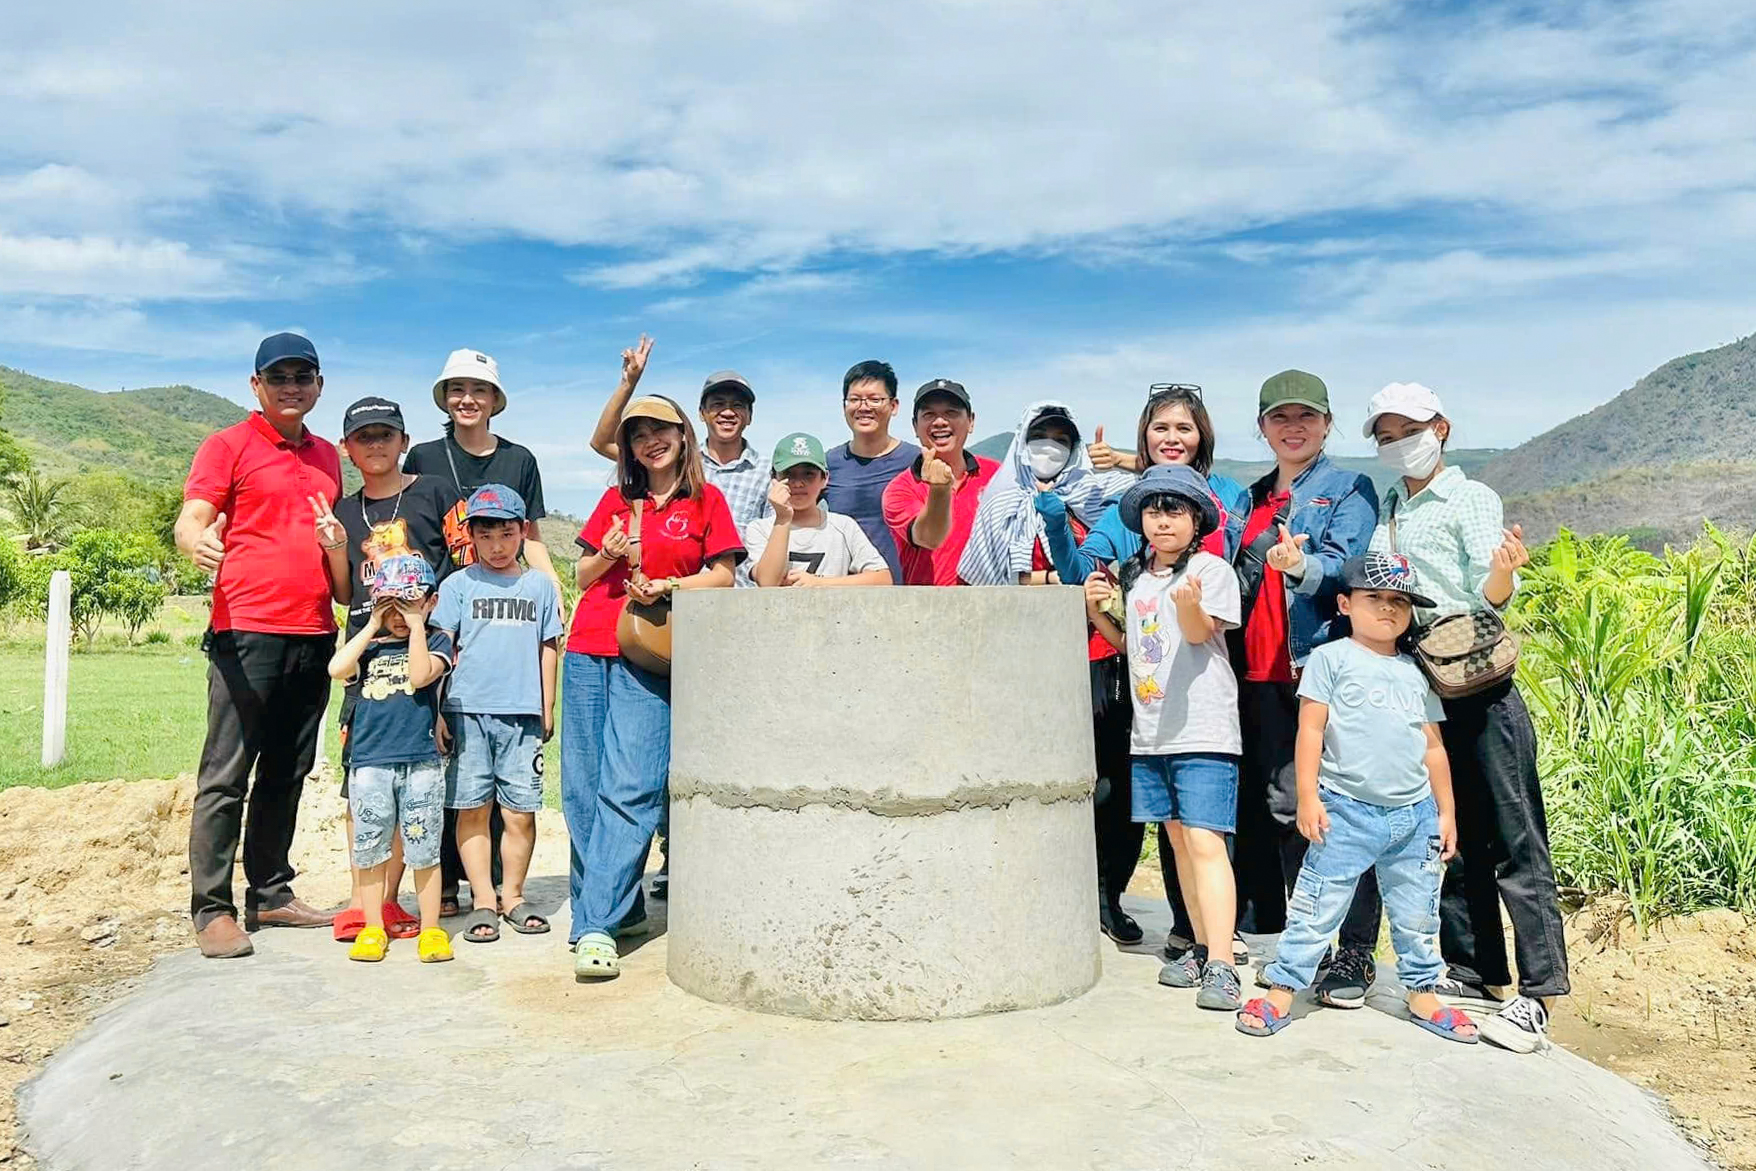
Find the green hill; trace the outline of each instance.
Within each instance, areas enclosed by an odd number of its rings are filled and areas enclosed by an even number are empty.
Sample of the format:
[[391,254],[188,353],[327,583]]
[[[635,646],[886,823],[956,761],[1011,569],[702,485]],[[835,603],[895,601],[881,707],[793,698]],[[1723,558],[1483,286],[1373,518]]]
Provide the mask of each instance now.
[[1667,466],[1684,463],[1728,463],[1748,460],[1756,446],[1756,418],[1749,409],[1756,392],[1756,334],[1717,349],[1686,355],[1667,362],[1610,401],[1523,444],[1483,468],[1481,478],[1508,496],[1522,496],[1596,480],[1620,469]]
[[1599,479],[1505,499],[1506,516],[1523,524],[1527,541],[1546,542],[1562,527],[1584,535],[1623,534],[1639,547],[1658,553],[1666,544],[1683,548],[1699,536],[1704,519],[1730,531],[1749,532],[1756,514],[1756,462],[1703,462],[1657,467],[1623,468]]
[[185,385],[103,393],[0,366],[0,384],[6,391],[6,429],[21,442],[40,471],[53,477],[112,470],[151,483],[180,483],[199,444],[209,433],[245,418],[246,408],[226,399]]

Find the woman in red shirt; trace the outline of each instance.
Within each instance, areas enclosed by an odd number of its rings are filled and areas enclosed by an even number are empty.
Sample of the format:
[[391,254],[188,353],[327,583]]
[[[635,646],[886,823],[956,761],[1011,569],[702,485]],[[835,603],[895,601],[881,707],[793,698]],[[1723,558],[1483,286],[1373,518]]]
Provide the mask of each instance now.
[[[626,598],[652,603],[678,590],[731,587],[734,567],[746,554],[721,490],[707,482],[694,430],[677,403],[660,396],[644,396],[627,405],[618,430],[617,486],[606,491],[576,540],[584,553],[575,571],[583,593],[577,605],[564,658],[562,697],[562,802],[571,840],[570,878],[571,932],[576,976],[604,979],[620,974],[614,935],[645,921],[639,884],[651,842],[665,808],[670,752],[670,679],[641,669],[620,656],[615,627]],[[641,576],[633,576],[628,557],[637,539]],[[632,504],[643,508],[637,534],[632,533]]]

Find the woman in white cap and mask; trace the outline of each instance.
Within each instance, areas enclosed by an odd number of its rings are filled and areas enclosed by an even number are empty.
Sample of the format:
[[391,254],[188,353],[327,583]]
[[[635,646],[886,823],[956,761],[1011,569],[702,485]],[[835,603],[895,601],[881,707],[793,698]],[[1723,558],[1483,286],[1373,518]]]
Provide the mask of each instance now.
[[[522,558],[531,569],[553,580],[558,598],[565,596],[537,523],[545,514],[540,473],[535,457],[527,448],[490,432],[490,419],[503,411],[508,403],[494,358],[469,348],[452,351],[432,389],[435,405],[448,416],[443,437],[413,446],[404,458],[404,473],[436,477],[454,486],[456,500],[443,519],[444,538],[454,569],[460,569],[474,561],[474,549],[464,517],[465,503],[476,488],[491,482],[511,486],[525,502],[527,517]],[[442,914],[458,914],[457,889],[463,871],[454,844],[454,814],[448,810],[442,860],[443,882]],[[497,809],[489,836],[496,844],[501,834]],[[497,878],[500,862],[496,848],[493,868]]]
[[[1515,682],[1509,676],[1449,699],[1442,696],[1446,718],[1441,727],[1457,791],[1458,856],[1445,873],[1441,902],[1441,949],[1449,969],[1438,990],[1442,1000],[1490,1009],[1501,1005],[1489,987],[1511,984],[1500,911],[1503,900],[1512,921],[1520,995],[1480,1023],[1483,1038],[1517,1052],[1530,1052],[1544,1044],[1549,999],[1569,993],[1567,960],[1536,760],[1535,728]],[[1416,612],[1416,627],[1428,630],[1440,618],[1481,615],[1470,626],[1490,637],[1517,587],[1517,571],[1529,562],[1520,526],[1505,527],[1500,496],[1443,460],[1451,425],[1436,393],[1417,383],[1389,383],[1372,398],[1363,431],[1377,443],[1379,460],[1401,477],[1386,492],[1369,548],[1406,557],[1437,606]],[[1358,990],[1370,984],[1370,959],[1342,952],[1326,985],[1357,968],[1365,975]],[[1365,912],[1376,922],[1376,885],[1364,886],[1357,898],[1370,900]]]

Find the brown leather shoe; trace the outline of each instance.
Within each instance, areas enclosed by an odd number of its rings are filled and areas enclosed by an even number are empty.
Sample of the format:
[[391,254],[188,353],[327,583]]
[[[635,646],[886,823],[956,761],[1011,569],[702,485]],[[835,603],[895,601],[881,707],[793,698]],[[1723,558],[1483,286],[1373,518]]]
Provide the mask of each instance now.
[[217,959],[246,957],[253,954],[253,945],[247,934],[240,928],[235,917],[228,915],[222,915],[213,919],[197,932],[198,946],[204,957]]
[[333,924],[337,911],[320,911],[299,899],[295,898],[283,906],[270,909],[247,909],[245,923],[248,930],[270,927],[309,928],[327,927]]

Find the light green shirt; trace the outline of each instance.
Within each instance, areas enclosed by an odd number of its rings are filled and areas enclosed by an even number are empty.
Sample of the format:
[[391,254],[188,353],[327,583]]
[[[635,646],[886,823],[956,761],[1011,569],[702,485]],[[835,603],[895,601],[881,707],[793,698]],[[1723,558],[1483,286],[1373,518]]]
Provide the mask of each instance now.
[[[1420,591],[1438,602],[1436,610],[1420,612],[1420,621],[1489,607],[1482,590],[1491,568],[1491,556],[1504,538],[1504,518],[1501,497],[1487,485],[1469,479],[1460,468],[1447,467],[1411,499],[1405,499],[1406,483],[1399,479],[1386,492],[1369,548],[1373,551],[1401,553],[1415,569]],[[1389,523],[1394,511],[1397,527],[1394,551],[1391,544]]]

